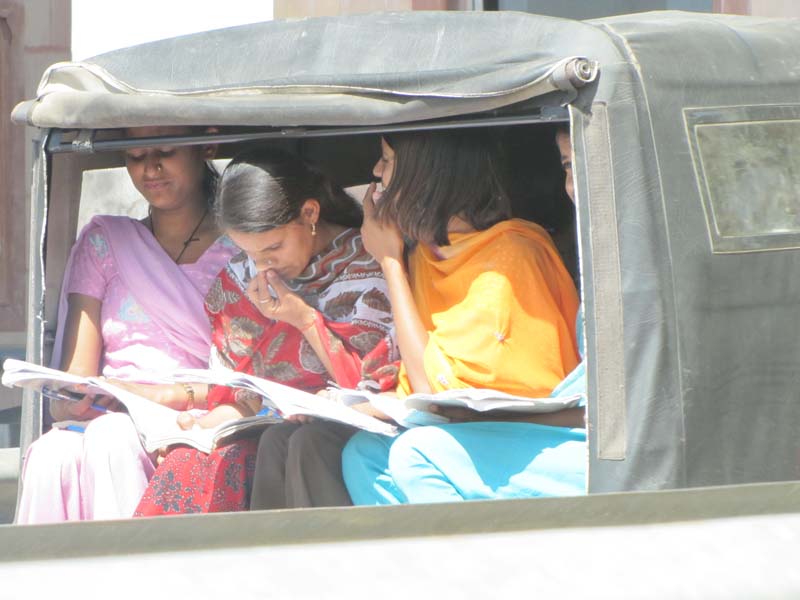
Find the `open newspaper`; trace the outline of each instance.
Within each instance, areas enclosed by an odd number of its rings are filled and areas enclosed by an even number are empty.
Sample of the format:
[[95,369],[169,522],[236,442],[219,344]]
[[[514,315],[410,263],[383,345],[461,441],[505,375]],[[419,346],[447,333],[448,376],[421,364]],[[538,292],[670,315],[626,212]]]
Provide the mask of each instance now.
[[[100,377],[84,377],[14,359],[7,359],[3,365],[2,385],[30,388],[46,394],[72,394],[78,399],[85,393],[98,393],[113,396],[124,404],[136,427],[143,445],[148,452],[173,444],[186,444],[208,453],[225,439],[246,429],[261,427],[283,420],[273,412],[277,411],[285,417],[292,415],[308,415],[341,422],[370,431],[387,435],[396,435],[397,427],[328,399],[262,379],[255,385],[245,382],[234,386],[250,389],[261,395],[264,409],[274,409],[265,415],[230,420],[213,428],[184,430],[177,425],[178,411],[158,404],[118,386]],[[206,377],[170,378],[171,382],[186,381],[226,385],[231,376],[240,374],[227,371],[216,371],[197,370]],[[71,421],[66,428],[78,429],[80,425]]]
[[[432,394],[420,393],[412,394],[402,399],[392,395],[377,394],[364,390],[357,390],[334,387],[328,389],[327,397],[316,396],[255,376],[228,370],[179,369],[172,376],[175,381],[215,384],[248,389],[263,396],[268,404],[281,411],[284,415],[305,414],[336,420],[338,415],[353,412],[349,407],[367,401],[402,427],[410,427],[440,424],[450,422],[444,416],[431,412],[431,405],[466,408],[480,412],[501,411],[505,413],[532,414],[552,412],[577,406],[583,397],[579,394],[567,396],[536,398],[517,396],[494,390],[473,388],[454,389]],[[363,429],[372,430],[366,424],[376,420],[357,412],[359,420],[365,417],[364,424],[350,423]],[[391,435],[395,432],[377,431]]]

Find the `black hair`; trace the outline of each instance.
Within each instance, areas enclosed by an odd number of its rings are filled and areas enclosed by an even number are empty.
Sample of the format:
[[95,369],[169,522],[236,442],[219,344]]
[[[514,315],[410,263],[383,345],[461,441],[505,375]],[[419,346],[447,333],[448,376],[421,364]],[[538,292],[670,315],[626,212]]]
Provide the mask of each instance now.
[[254,148],[238,154],[225,169],[218,184],[215,210],[220,228],[249,233],[258,233],[280,227],[298,218],[303,204],[307,199],[316,199],[320,206],[320,221],[348,227],[360,227],[363,217],[361,206],[339,186],[332,182],[325,174],[296,155],[269,148]]
[[209,207],[213,207],[215,202],[220,175],[214,163],[210,160],[205,160],[202,182],[202,190]]
[[484,230],[501,221],[511,218],[511,206],[503,181],[504,172],[496,142],[484,130],[465,129],[427,132],[402,132],[385,135],[384,139],[395,153],[394,171],[390,183],[377,207],[378,219],[394,221],[406,238],[412,241],[434,242],[441,246],[449,245],[447,230],[450,219],[455,216],[462,218],[477,230]]

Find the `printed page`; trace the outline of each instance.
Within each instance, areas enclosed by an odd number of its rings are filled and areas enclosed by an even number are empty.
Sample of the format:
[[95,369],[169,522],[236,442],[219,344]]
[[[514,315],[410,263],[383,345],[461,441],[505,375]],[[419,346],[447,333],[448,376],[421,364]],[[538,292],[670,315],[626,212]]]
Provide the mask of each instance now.
[[276,408],[285,417],[296,415],[307,415],[351,425],[364,430],[387,435],[396,435],[398,430],[395,426],[355,410],[326,397],[313,394],[269,380],[251,375],[223,369],[208,370],[182,369],[175,372],[176,380],[223,385],[247,389],[261,395],[265,406]]
[[406,408],[424,411],[428,411],[431,404],[464,407],[481,412],[497,410],[520,413],[547,413],[577,406],[581,399],[581,395],[559,397],[531,398],[516,396],[493,390],[473,388],[449,390],[435,394],[412,394],[405,399]]
[[20,387],[32,389],[39,391],[45,388],[53,390],[63,390],[79,392],[83,394],[89,392],[101,392],[94,386],[89,378],[84,377],[19,360],[9,358],[4,361],[3,365],[2,384],[8,387]]
[[[74,395],[72,399],[80,400],[86,392],[107,394],[115,397],[124,404],[136,427],[143,445],[148,452],[152,452],[161,447],[177,443],[184,443],[209,453],[214,445],[214,439],[218,429],[225,423],[213,429],[194,429],[186,432],[177,425],[178,411],[158,404],[148,399],[116,386],[101,378],[87,378],[27,362],[8,358],[3,365],[2,383],[10,387],[15,386],[31,388],[41,392],[67,392]],[[59,423],[58,427],[80,432],[87,425],[89,421],[69,421]]]

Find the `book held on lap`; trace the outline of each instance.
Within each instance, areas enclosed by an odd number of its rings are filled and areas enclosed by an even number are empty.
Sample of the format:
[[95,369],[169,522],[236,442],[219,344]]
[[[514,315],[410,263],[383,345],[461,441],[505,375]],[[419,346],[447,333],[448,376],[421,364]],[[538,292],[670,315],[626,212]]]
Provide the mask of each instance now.
[[[316,395],[264,380],[260,387],[240,385],[261,394],[264,403],[259,415],[230,420],[213,428],[204,429],[198,427],[185,431],[177,425],[177,417],[180,413],[120,387],[100,377],[84,377],[14,359],[7,359],[3,365],[2,383],[7,386],[31,388],[47,396],[78,400],[88,393],[113,396],[125,406],[136,427],[143,445],[148,452],[173,444],[186,444],[208,453],[226,439],[247,429],[261,428],[283,420],[282,415],[303,414],[336,420],[369,430],[391,435],[396,433],[396,427]],[[160,378],[165,383],[191,381],[196,383],[215,382],[221,385],[232,375],[242,375],[226,371],[198,371],[207,374],[205,378]],[[264,394],[288,395],[275,402]],[[70,423],[72,431],[80,427],[75,423]],[[159,380],[148,376],[148,381]]]
[[228,421],[213,428],[184,430],[177,425],[178,412],[120,387],[101,377],[84,377],[14,359],[6,359],[1,383],[5,385],[32,388],[49,397],[78,400],[87,392],[113,396],[125,406],[139,432],[144,446],[149,452],[170,444],[187,444],[208,453],[225,439],[244,430],[266,426],[294,415],[303,415],[344,423],[363,430],[390,436],[397,435],[399,427],[353,409],[352,405],[368,402],[403,428],[448,423],[448,419],[429,410],[432,405],[466,408],[480,412],[499,411],[524,414],[552,412],[579,405],[581,395],[540,398],[527,398],[487,389],[468,388],[450,390],[434,394],[412,394],[403,399],[390,395],[333,387],[327,389],[327,396],[313,394],[259,377],[226,369],[178,369],[166,377],[148,376],[146,381],[164,383],[192,383],[220,385],[246,389],[262,397],[262,411],[258,415]]
[[450,421],[444,416],[431,412],[431,406],[458,407],[485,413],[496,411],[521,414],[547,413],[578,406],[582,398],[580,394],[556,397],[534,398],[516,396],[495,390],[476,388],[463,388],[430,394],[424,393],[414,393],[402,399],[393,396],[376,394],[359,390],[335,389],[330,393],[346,406],[367,401],[390,417],[403,427],[410,427],[443,424]]
[[[244,373],[223,369],[178,369],[171,376],[171,380],[176,382],[201,383],[220,385],[245,389],[261,395],[264,405],[276,409],[285,417],[303,415],[344,423],[364,430],[387,435],[397,435],[397,428],[393,425],[360,412],[328,396],[313,394],[269,380]],[[361,393],[353,389],[354,394]]]

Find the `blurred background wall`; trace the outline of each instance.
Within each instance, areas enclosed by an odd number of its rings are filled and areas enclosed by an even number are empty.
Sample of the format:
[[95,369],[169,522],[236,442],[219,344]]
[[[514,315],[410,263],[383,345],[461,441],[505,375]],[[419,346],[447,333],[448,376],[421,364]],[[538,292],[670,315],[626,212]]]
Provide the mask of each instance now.
[[[9,115],[14,105],[21,100],[33,96],[42,73],[52,63],[70,59],[70,2],[62,0],[0,0],[0,359],[8,356],[23,357],[25,350],[25,307],[27,284],[27,233],[29,221],[27,199],[32,161],[29,139],[31,131],[10,122]],[[20,393],[0,387],[0,447],[17,446]]]

